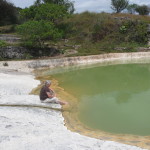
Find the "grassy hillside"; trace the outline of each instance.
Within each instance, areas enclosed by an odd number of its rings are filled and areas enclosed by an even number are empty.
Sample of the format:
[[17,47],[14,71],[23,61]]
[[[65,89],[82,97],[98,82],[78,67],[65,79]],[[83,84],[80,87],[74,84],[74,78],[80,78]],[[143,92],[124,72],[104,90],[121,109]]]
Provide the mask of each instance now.
[[77,55],[85,55],[98,54],[112,52],[125,52],[138,51],[137,47],[146,47],[147,45],[148,38],[147,27],[150,22],[150,17],[148,16],[144,16],[125,14],[119,14],[97,13],[93,13],[85,12],[81,14],[75,14],[71,17],[63,22],[63,25],[61,24],[65,31],[65,38],[68,39],[68,45],[80,45],[78,51]]

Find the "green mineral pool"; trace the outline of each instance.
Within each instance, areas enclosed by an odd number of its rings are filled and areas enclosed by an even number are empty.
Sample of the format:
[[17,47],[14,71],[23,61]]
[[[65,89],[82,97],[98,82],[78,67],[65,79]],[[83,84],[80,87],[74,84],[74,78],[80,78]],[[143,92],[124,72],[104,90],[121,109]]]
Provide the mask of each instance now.
[[59,86],[64,88],[65,92],[66,91],[78,99],[78,103],[76,107],[78,108],[78,118],[82,123],[91,128],[111,133],[120,134],[128,134],[146,136],[150,136],[150,64],[123,64],[119,65],[100,66],[89,68],[85,68],[63,72],[56,73],[51,76],[59,81]]

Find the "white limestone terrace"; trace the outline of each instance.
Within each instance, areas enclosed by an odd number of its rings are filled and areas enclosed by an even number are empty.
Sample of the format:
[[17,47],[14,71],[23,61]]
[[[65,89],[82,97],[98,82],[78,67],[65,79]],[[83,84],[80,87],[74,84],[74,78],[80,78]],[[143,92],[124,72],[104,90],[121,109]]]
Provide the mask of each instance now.
[[[141,58],[143,63],[143,58],[150,62],[150,52],[133,52],[131,53],[111,53],[98,55],[84,56],[72,57],[56,58],[42,59],[23,61],[0,61],[0,73],[2,69],[3,70],[8,70],[8,68],[11,72],[12,70],[20,72],[24,72],[28,73],[33,71],[34,69],[51,68],[55,68],[67,66],[75,66],[80,65],[78,66],[90,64],[102,63],[106,65],[109,64],[114,63],[112,64],[129,63],[140,63],[140,60]],[[8,66],[7,66],[3,64],[8,64]]]
[[[51,105],[40,103],[39,97],[36,95],[29,95],[29,92],[41,82],[34,79],[34,76],[21,74],[15,73],[17,74],[5,73],[0,72],[0,77],[0,135],[0,150],[142,150],[141,148],[133,146],[122,144],[116,142],[110,141],[104,141],[88,137],[69,131],[64,125],[64,119],[62,115],[61,111],[43,108],[43,106],[61,108],[60,106],[55,104]],[[38,107],[32,107],[34,106],[40,106]],[[29,107],[22,107],[27,106]]]

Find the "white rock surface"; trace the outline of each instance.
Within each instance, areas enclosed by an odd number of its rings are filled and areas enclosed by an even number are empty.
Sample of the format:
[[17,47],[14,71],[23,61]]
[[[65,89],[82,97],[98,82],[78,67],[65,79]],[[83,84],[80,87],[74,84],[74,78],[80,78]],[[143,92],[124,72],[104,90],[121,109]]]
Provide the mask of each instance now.
[[[0,61],[0,73],[2,69],[3,71],[7,70],[12,71],[12,70],[22,72],[31,73],[36,67],[36,69],[45,68],[52,68],[72,66],[79,66],[83,65],[84,66],[90,64],[94,64],[101,63],[104,65],[116,64],[133,63],[143,63],[143,59],[145,63],[150,62],[150,52],[132,52],[128,53],[111,53],[96,55],[86,56],[70,57],[56,58],[42,59],[23,61]],[[7,62],[8,66],[3,65]]]
[[[64,125],[64,120],[60,111],[54,111],[56,110],[38,108],[30,107],[9,107],[0,106],[0,150],[141,150],[141,148],[136,147],[118,143],[110,141],[104,141],[84,136],[77,133],[74,133],[68,130]],[[28,95],[32,88],[36,87],[39,83],[39,81],[34,80],[32,75],[13,75],[8,74],[0,73],[0,105],[4,104],[11,105],[16,105],[45,106],[46,104],[40,103],[38,96],[32,95]],[[48,107],[55,106],[60,107],[59,105],[55,105],[53,104]]]

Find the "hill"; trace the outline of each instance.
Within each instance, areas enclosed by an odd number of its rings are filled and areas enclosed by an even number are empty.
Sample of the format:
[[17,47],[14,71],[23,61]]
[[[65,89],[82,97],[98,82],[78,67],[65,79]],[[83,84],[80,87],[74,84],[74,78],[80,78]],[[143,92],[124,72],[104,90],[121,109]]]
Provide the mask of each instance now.
[[[45,46],[41,48],[42,47],[36,47],[27,39],[23,39],[21,43],[17,44],[17,46],[22,46],[27,49],[26,53],[23,59],[35,58],[39,57],[48,56],[76,56],[93,55],[114,52],[112,53],[123,52],[132,52],[145,51],[149,51],[149,45],[148,45],[150,34],[150,16],[144,16],[127,14],[123,14],[95,13],[85,12],[80,14],[73,14],[58,22],[56,26],[59,32],[60,30],[62,35],[59,39],[53,41],[49,38],[45,38],[43,42]],[[0,30],[1,33],[8,33],[14,31],[14,25],[12,26],[1,27]],[[8,46],[8,44],[0,40],[0,48]],[[31,44],[29,47],[28,43]],[[11,45],[9,42],[9,47]]]

